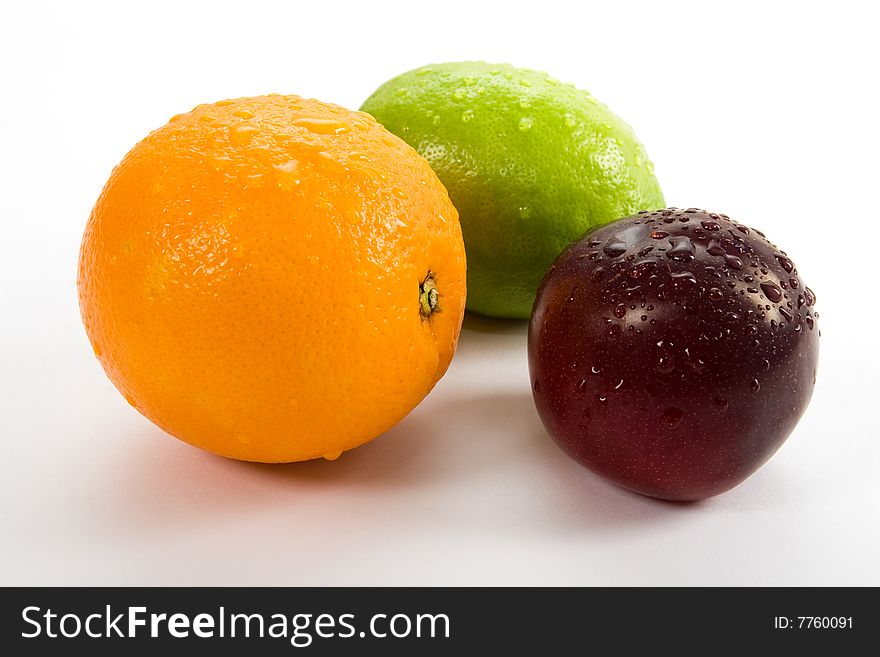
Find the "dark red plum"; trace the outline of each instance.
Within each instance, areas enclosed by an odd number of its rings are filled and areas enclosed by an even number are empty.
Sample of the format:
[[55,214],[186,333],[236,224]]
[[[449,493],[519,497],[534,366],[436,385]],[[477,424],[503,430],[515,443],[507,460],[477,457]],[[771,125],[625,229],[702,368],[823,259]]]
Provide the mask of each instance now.
[[814,293],[805,285],[790,257],[771,243],[762,234],[720,214],[672,208],[625,218],[591,231],[561,254],[547,273],[535,300],[528,336],[529,363],[535,404],[548,433],[572,458],[611,481],[641,494],[671,500],[698,500],[722,493],[742,482],[774,454],[794,428],[810,400],[816,379],[819,334]]

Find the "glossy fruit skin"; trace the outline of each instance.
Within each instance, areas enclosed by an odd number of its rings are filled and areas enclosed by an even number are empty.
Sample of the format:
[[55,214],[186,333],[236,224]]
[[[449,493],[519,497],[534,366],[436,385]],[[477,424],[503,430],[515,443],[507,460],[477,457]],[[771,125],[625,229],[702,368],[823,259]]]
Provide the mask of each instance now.
[[779,448],[796,425],[812,396],[817,368],[819,334],[814,294],[806,287],[791,259],[757,232],[716,213],[674,208],[628,217],[592,231],[564,251],[549,270],[538,293],[529,328],[528,344],[531,381],[537,410],[549,434],[575,460],[613,482],[644,495],[671,500],[698,500],[722,493],[746,479]]
[[541,277],[559,253],[587,229],[638,211],[664,206],[663,197],[647,153],[629,126],[587,92],[558,81],[542,72],[485,62],[455,62],[426,66],[403,74],[381,85],[360,107],[424,155],[444,183],[460,213],[468,259],[468,309],[486,315],[508,318],[528,318]]
[[[457,344],[465,303],[465,254],[456,211],[425,159],[365,114],[301,97],[274,95],[217,102],[178,116],[137,144],[114,170],[89,218],[81,249],[78,288],[83,321],[94,350],[111,381],[139,412],[179,439],[221,455],[251,461],[282,462],[324,457],[331,459],[387,430],[415,407],[447,369]],[[439,292],[439,309],[426,317],[420,310],[420,286],[430,274]]]

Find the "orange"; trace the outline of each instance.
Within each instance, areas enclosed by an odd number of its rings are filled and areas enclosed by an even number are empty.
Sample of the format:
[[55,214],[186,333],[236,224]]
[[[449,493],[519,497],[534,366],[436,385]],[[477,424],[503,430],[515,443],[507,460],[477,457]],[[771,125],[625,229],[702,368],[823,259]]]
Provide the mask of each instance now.
[[251,461],[286,462],[322,457],[332,459],[388,430],[421,401],[447,369],[455,350],[465,307],[465,256],[458,216],[443,186],[422,157],[366,114],[295,96],[274,95],[217,102],[178,116],[137,144],[114,170],[88,220],[80,253],[78,287],[84,326],[103,369],[132,406],[164,430],[186,442],[225,456]]

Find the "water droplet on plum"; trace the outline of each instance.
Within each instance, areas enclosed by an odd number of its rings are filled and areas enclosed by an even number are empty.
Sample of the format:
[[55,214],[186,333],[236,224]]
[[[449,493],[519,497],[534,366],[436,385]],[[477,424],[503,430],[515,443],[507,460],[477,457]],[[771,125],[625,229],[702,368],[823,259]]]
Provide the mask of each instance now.
[[775,256],[780,265],[785,271],[786,273],[790,273],[794,270],[794,265],[792,261],[788,258],[782,255],[777,255]]
[[739,270],[743,268],[743,263],[741,259],[737,256],[731,255],[725,255],[725,262],[733,269]]
[[684,414],[682,410],[676,407],[668,407],[663,413],[661,417],[663,424],[670,428],[675,428],[681,423]]
[[672,247],[666,252],[666,256],[671,259],[681,262],[688,262],[694,258],[695,247],[691,239],[686,236],[671,237],[668,241]]
[[669,355],[661,355],[658,359],[655,368],[658,373],[663,374],[671,374],[675,369],[675,361],[673,356]]
[[726,254],[726,251],[720,243],[715,240],[711,240],[707,246],[707,252],[711,255],[718,256],[722,256]]
[[769,301],[773,303],[778,303],[782,298],[783,294],[781,288],[771,281],[761,282],[760,287]]
[[603,248],[603,253],[610,258],[615,258],[620,256],[627,251],[627,243],[616,237],[607,242]]

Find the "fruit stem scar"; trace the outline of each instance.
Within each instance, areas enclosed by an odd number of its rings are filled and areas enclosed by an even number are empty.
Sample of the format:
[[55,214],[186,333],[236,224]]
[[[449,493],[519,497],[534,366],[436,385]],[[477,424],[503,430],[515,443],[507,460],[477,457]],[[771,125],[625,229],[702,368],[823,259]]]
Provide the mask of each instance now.
[[434,278],[434,274],[429,271],[424,281],[420,283],[419,290],[419,296],[420,312],[423,318],[427,319],[434,312],[438,312],[439,295]]

